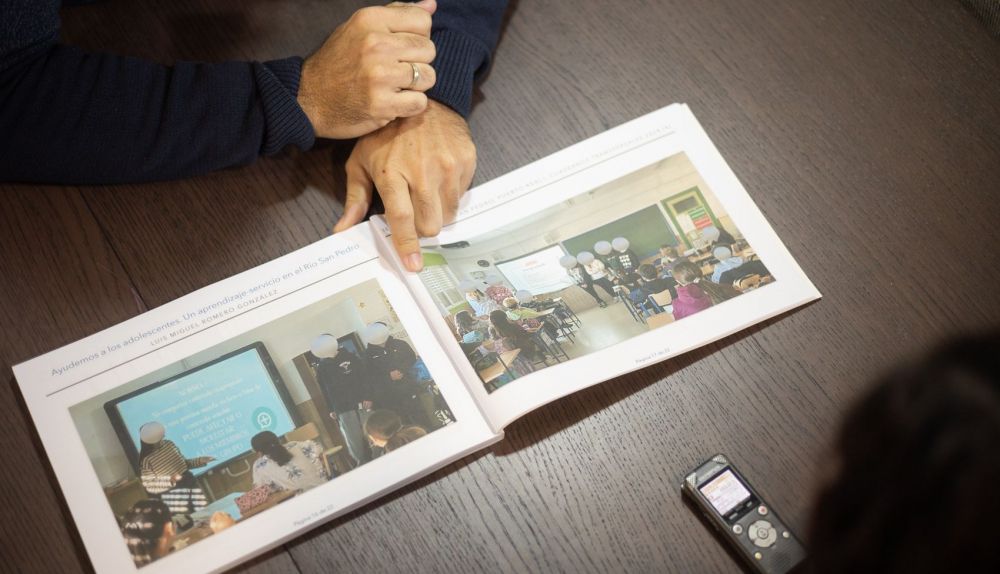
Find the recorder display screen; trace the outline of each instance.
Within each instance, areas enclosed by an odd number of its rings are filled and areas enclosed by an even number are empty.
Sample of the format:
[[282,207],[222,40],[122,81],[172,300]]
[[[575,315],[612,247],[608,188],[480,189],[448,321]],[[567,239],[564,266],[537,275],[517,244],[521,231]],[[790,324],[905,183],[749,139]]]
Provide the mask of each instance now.
[[734,474],[731,470],[727,469],[699,489],[720,515],[724,515],[750,496],[750,492]]

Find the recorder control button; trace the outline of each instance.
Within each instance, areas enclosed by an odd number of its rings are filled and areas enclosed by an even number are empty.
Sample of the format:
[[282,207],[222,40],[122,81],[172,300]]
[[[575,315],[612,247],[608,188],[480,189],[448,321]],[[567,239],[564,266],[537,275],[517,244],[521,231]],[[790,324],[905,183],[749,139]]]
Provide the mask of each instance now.
[[732,526],[732,530],[735,534],[739,535],[743,533],[743,529],[742,525],[738,524],[736,524]]
[[762,516],[766,516],[769,512],[767,507],[764,505],[760,505],[757,510],[758,514]]
[[749,526],[748,531],[748,535],[751,540],[756,546],[764,548],[772,546],[777,541],[777,532],[769,522],[765,520],[758,520]]

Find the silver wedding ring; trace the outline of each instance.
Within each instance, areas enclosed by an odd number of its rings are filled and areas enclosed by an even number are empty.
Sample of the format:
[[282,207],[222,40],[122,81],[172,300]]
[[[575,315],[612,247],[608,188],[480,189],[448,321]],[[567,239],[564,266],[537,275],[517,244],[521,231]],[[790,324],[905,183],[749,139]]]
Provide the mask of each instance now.
[[416,87],[420,79],[421,75],[418,67],[416,63],[410,63],[412,70],[412,79],[408,89],[412,90]]

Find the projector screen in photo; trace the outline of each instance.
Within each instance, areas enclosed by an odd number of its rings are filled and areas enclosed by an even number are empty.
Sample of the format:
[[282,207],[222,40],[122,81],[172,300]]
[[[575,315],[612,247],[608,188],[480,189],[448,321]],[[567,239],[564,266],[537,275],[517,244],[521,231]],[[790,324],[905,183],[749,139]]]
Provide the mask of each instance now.
[[145,423],[155,421],[162,423],[166,430],[165,438],[176,445],[185,458],[208,456],[216,458],[210,465],[192,470],[198,473],[249,451],[251,437],[263,430],[271,431],[280,436],[296,427],[283,394],[284,389],[263,345],[258,343],[226,355],[217,360],[106,404],[106,408],[130,457],[135,463],[140,446],[139,429]]
[[558,291],[575,284],[573,280],[568,274],[565,268],[559,265],[559,259],[566,254],[559,245],[555,245],[516,259],[495,264],[516,290],[527,290],[536,295]]

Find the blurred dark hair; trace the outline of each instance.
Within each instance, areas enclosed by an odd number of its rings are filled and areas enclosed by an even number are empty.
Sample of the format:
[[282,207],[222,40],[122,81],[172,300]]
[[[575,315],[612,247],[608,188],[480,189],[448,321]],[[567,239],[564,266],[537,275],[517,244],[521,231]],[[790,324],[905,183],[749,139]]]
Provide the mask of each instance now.
[[164,528],[171,520],[171,513],[166,504],[159,500],[147,499],[136,502],[125,514],[122,520],[122,533],[136,566],[141,567],[155,560],[157,547],[164,534]]
[[372,411],[365,423],[364,428],[366,434],[376,440],[380,440],[385,441],[392,437],[402,426],[402,421],[399,415],[395,411],[384,409]]
[[291,460],[292,455],[285,447],[274,433],[270,431],[262,431],[251,438],[251,445],[254,450],[263,454],[277,463],[282,467]]
[[1000,572],[1000,553],[996,546],[1000,505],[1000,331],[983,336],[958,339],[936,350],[927,359],[888,375],[848,410],[835,445],[839,466],[837,475],[820,491],[810,527],[812,572]]
[[476,321],[468,310],[462,310],[455,314],[455,324],[458,329],[460,335],[464,335],[470,331],[474,330],[476,325]]
[[657,273],[656,269],[653,265],[647,264],[641,264],[638,268],[638,272],[641,277],[646,280],[649,281],[653,280],[657,278]]
[[412,425],[401,428],[397,431],[387,440],[384,448],[385,452],[390,452],[418,439],[426,435],[427,431],[421,427]]

